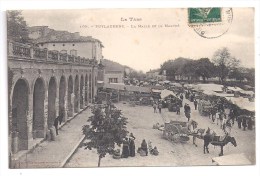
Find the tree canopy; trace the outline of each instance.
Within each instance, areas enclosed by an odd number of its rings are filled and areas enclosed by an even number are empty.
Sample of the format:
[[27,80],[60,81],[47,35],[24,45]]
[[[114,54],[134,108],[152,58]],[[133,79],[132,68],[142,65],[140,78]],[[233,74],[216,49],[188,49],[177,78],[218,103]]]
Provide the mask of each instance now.
[[240,62],[239,60],[234,57],[232,57],[230,52],[228,48],[224,47],[220,49],[219,49],[214,53],[212,61],[216,67],[216,71],[222,83],[229,74],[231,70],[237,68],[239,66]]
[[22,15],[22,11],[14,10],[10,10],[12,11],[7,11],[7,37],[10,41],[11,40],[18,42],[26,43],[30,41],[29,39],[29,35],[28,28],[26,22],[23,17]]
[[127,118],[123,117],[121,112],[122,111],[117,109],[114,105],[108,104],[105,108],[95,107],[92,110],[93,116],[89,117],[88,122],[90,122],[90,125],[84,125],[82,129],[84,134],[87,141],[85,144],[85,149],[93,150],[92,149],[92,148],[96,149],[99,157],[98,164],[98,168],[100,165],[101,160],[106,154],[110,154],[113,153],[116,143],[119,147],[122,144],[123,140],[126,136],[128,133],[126,126],[127,122]]

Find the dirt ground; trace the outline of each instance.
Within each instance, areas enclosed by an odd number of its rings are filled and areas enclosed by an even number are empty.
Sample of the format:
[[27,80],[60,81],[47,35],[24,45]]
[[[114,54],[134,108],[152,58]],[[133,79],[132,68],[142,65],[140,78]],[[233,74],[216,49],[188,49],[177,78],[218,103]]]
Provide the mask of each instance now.
[[[212,162],[212,158],[217,157],[220,152],[220,147],[215,147],[209,144],[209,154],[203,154],[203,140],[197,138],[197,148],[192,143],[192,136],[189,141],[184,143],[177,143],[171,142],[163,138],[162,131],[152,128],[154,124],[158,123],[160,124],[164,124],[164,120],[172,120],[176,119],[186,121],[188,120],[184,117],[183,108],[181,108],[181,114],[177,116],[175,112],[169,112],[168,109],[163,109],[161,114],[153,112],[153,108],[150,106],[138,106],[132,107],[127,103],[119,103],[115,105],[122,110],[124,116],[128,118],[128,126],[127,124],[128,131],[133,133],[136,138],[135,142],[136,150],[141,144],[142,140],[151,141],[153,147],[156,146],[159,151],[159,155],[157,156],[150,155],[142,157],[137,152],[135,157],[115,159],[110,155],[106,155],[106,157],[101,160],[101,167],[115,166],[199,166],[204,166],[217,165]],[[245,153],[249,160],[255,165],[255,130],[250,131],[250,130],[243,131],[237,127],[236,121],[232,129],[231,136],[234,136],[237,142],[237,147],[235,147],[230,143],[224,147],[224,155],[233,154]],[[79,147],[78,149],[65,167],[96,167],[98,162],[98,156],[95,149],[90,151]],[[202,128],[207,129],[208,127],[214,130],[219,135],[223,135],[223,132],[220,128],[220,126],[214,123],[207,117],[200,116],[198,110],[194,110],[194,104],[184,99],[184,103],[186,102],[190,104],[192,111],[191,118],[198,122],[198,128]]]

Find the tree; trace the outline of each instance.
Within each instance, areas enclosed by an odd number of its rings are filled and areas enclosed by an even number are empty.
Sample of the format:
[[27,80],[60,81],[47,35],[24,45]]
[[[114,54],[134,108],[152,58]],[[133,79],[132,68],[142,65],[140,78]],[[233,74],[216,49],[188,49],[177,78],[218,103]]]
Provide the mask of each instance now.
[[196,69],[195,65],[196,67],[196,61],[191,60],[186,63],[185,64],[181,70],[178,70],[179,75],[183,75],[189,78],[193,79],[196,77],[195,73]]
[[223,83],[225,79],[228,75],[231,70],[238,67],[240,62],[239,60],[231,56],[230,51],[229,52],[228,48],[224,47],[224,48],[219,49],[214,53],[212,61],[213,61],[214,65],[215,65],[217,70],[216,70],[221,82],[222,83]]
[[112,154],[114,150],[116,143],[119,147],[121,145],[128,132],[126,126],[127,122],[127,118],[123,117],[120,109],[119,111],[115,106],[109,104],[104,108],[94,107],[92,111],[93,115],[93,116],[89,117],[88,122],[90,122],[90,125],[84,125],[83,128],[83,133],[88,141],[84,143],[85,147],[85,149],[90,149],[95,148],[97,151],[99,159],[98,160],[98,167],[100,167],[101,159],[107,154]]
[[214,72],[215,68],[213,63],[207,58],[202,58],[198,60],[196,60],[194,65],[195,69],[195,73],[197,76],[201,76],[203,80],[204,84],[206,82],[206,78],[208,78],[214,75]]
[[12,11],[7,11],[7,37],[9,40],[13,40],[17,42],[20,42],[25,43],[30,41],[29,39],[29,35],[28,28],[26,22],[22,16],[22,11],[14,10],[10,10]]
[[176,75],[181,76],[182,76],[188,73],[183,73],[185,65],[189,63],[192,60],[190,59],[180,57],[178,58],[177,58],[173,60],[169,60],[165,62],[161,65],[160,72],[161,75],[164,70],[166,71],[167,80],[169,77],[169,80],[174,80]]

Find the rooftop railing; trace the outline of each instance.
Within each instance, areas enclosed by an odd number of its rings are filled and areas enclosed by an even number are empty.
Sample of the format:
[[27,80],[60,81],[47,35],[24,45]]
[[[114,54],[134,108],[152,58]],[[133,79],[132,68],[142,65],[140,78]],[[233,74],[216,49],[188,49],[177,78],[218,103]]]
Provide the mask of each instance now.
[[28,45],[20,43],[14,42],[8,42],[8,57],[9,59],[18,60],[23,60],[45,62],[63,63],[81,65],[87,65],[96,66],[98,63],[96,59],[91,59],[83,57],[71,55],[54,50],[43,49],[41,48]]

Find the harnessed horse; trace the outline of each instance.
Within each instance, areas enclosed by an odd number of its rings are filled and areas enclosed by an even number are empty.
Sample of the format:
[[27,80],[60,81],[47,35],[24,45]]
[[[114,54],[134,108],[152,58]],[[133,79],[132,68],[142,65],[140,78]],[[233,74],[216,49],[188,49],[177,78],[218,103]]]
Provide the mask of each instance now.
[[219,156],[223,156],[223,147],[229,143],[230,141],[236,148],[237,144],[235,138],[228,135],[225,135],[223,140],[221,140],[222,136],[218,136],[210,134],[206,134],[204,137],[204,155],[205,153],[205,149],[209,154],[208,145],[211,144],[215,146],[219,146],[221,147],[221,151],[219,155]]

